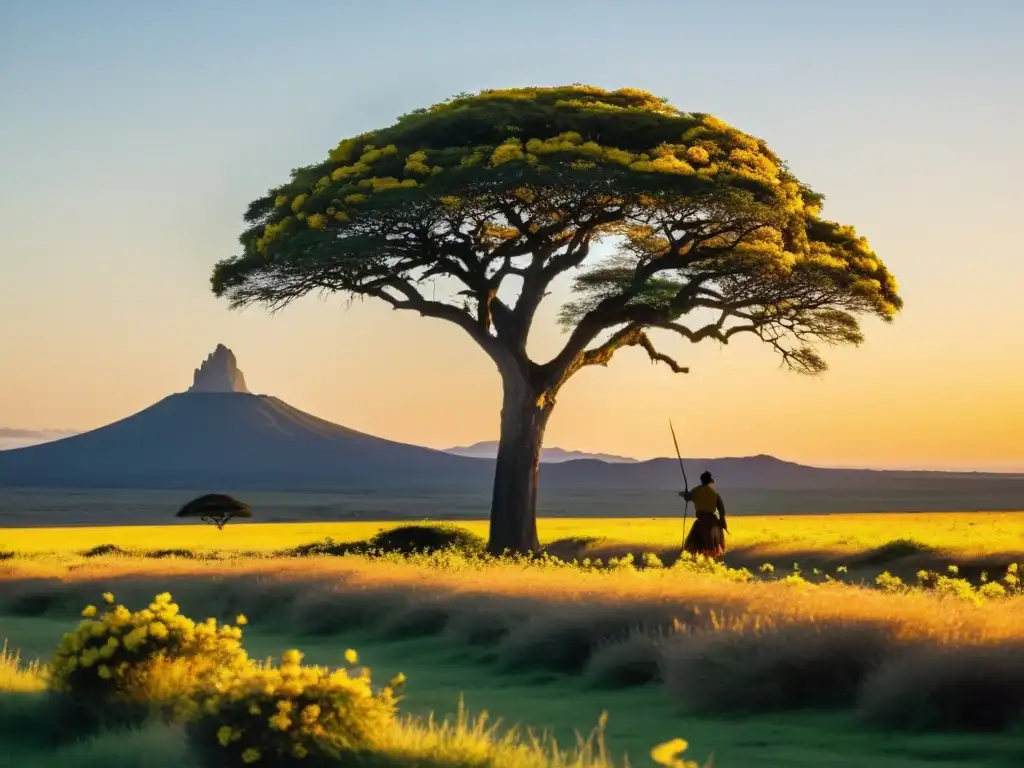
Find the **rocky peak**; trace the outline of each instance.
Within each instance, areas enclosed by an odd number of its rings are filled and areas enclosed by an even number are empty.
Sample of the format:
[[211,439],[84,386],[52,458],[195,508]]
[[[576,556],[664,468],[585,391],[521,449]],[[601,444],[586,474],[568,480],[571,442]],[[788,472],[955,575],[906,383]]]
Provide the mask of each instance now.
[[236,357],[232,351],[221,343],[214,350],[194,373],[193,385],[189,388],[188,392],[227,392],[248,393],[243,373],[238,369]]

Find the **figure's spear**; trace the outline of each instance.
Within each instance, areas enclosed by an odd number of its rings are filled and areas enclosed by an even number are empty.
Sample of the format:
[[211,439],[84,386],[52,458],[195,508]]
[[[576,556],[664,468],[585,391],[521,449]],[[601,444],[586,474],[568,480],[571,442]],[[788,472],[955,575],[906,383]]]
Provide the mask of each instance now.
[[[684,481],[684,489],[688,492],[688,483],[675,432],[671,420],[669,420],[670,428],[677,456]],[[684,499],[683,535],[683,543],[685,547],[686,535],[686,521],[689,501]]]

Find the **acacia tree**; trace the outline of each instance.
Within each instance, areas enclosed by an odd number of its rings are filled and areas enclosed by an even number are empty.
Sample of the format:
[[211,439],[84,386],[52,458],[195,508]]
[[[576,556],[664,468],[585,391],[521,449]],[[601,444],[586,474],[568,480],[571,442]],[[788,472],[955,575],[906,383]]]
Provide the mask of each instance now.
[[[294,170],[290,180],[249,205],[241,254],[216,264],[212,290],[236,308],[257,303],[276,310],[313,290],[374,297],[398,308],[456,324],[491,357],[501,376],[503,397],[488,546],[492,552],[537,550],[536,511],[539,457],[545,429],[562,386],[583,367],[607,364],[619,348],[635,345],[676,373],[688,370],[654,343],[650,330],[696,343],[710,339],[723,344],[739,334],[752,334],[769,344],[792,370],[815,375],[827,368],[815,345],[861,343],[858,314],[890,320],[902,306],[893,277],[853,228],[819,218],[823,197],[795,178],[765,143],[707,114],[682,112],[644,91],[573,86],[485,91],[459,97],[400,117],[394,125],[341,141],[324,162]],[[530,358],[526,345],[537,309],[556,277],[575,270],[575,299],[563,307],[560,319],[568,333],[563,349],[547,361]],[[454,281],[459,290],[441,300],[423,290],[435,277]],[[616,247],[611,258],[588,262],[592,247],[603,239]]]

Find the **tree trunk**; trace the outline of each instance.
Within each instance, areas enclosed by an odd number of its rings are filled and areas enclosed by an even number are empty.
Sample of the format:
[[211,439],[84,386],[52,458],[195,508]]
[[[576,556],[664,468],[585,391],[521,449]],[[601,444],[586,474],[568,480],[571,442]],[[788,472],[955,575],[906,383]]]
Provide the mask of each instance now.
[[500,437],[495,473],[490,519],[488,551],[498,556],[507,550],[517,553],[539,553],[536,513],[540,454],[545,430],[551,409],[550,400],[532,389],[526,382],[508,374],[504,379]]

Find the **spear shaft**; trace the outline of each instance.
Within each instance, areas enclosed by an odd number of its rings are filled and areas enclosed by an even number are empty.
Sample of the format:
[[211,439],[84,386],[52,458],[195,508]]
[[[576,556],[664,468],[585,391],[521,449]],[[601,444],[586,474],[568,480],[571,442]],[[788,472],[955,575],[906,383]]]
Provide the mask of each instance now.
[[[677,456],[684,481],[684,489],[688,492],[688,482],[677,439],[671,420],[669,420],[670,429]],[[686,528],[687,514],[689,501],[684,499],[683,534],[683,543],[685,547],[686,535]]]

